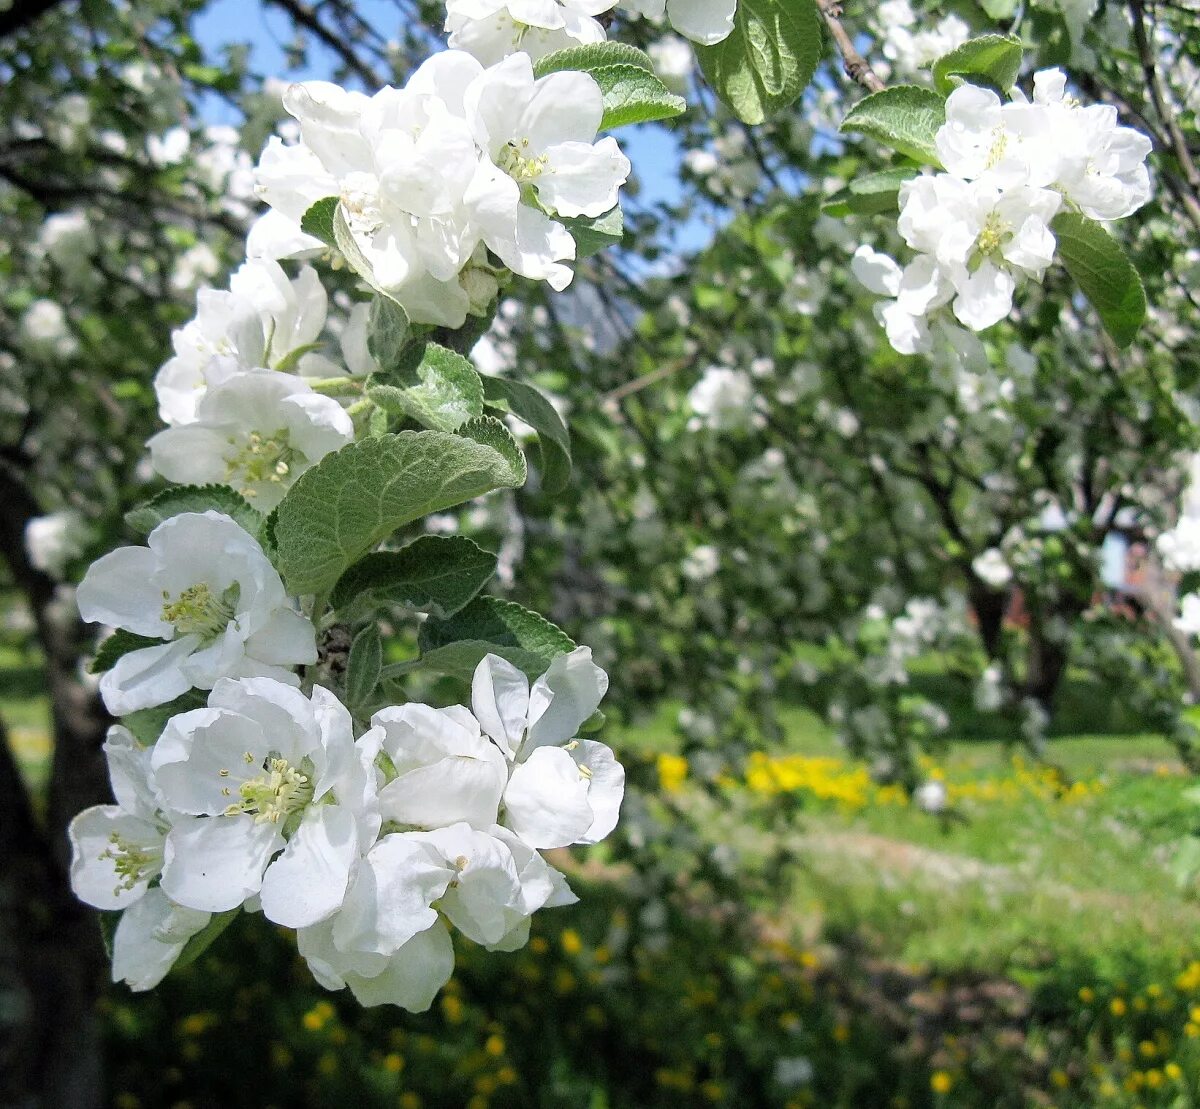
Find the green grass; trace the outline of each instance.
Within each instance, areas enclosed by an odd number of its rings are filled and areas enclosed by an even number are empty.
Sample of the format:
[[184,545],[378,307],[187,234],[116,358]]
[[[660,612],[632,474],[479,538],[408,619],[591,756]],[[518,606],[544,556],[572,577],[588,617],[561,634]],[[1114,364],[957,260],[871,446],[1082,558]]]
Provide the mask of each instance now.
[[44,791],[48,778],[52,751],[50,737],[50,711],[45,689],[42,661],[38,653],[8,644],[0,644],[0,719],[4,724],[19,767],[33,793],[38,796]]
[[[565,1039],[594,1035],[577,1017],[584,1008],[626,1031],[628,1044],[610,1031],[603,1080],[564,1047],[552,1074],[566,1104],[585,1104],[600,1082],[620,1105],[625,1072],[636,1071],[680,1017],[680,974],[745,973],[744,990],[714,1024],[731,1042],[744,1041],[739,1062],[722,1054],[732,1105],[744,1090],[770,1088],[771,1058],[759,1044],[784,1036],[784,1049],[813,1056],[821,1084],[810,1104],[858,1106],[903,1089],[908,1106],[1047,1105],[1192,1106],[1200,1081],[1200,1040],[1184,1030],[1200,988],[1180,985],[1179,974],[1200,955],[1200,900],[1173,877],[1170,862],[1179,839],[1200,825],[1200,808],[1188,795],[1193,783],[1162,738],[1117,728],[1086,684],[1073,683],[1044,765],[1022,756],[965,702],[952,702],[953,735],[925,772],[943,774],[957,792],[953,814],[942,819],[898,803],[851,805],[790,794],[765,798],[742,784],[713,793],[689,780],[676,795],[653,788],[656,756],[678,751],[677,704],[661,703],[645,719],[602,735],[649,790],[658,830],[646,846],[694,913],[713,896],[696,863],[721,851],[737,859],[733,922],[753,908],[756,921],[819,960],[801,973],[781,964],[784,986],[768,1026],[757,997],[771,957],[753,942],[746,952],[706,938],[697,920],[673,924],[667,948],[631,948],[622,973],[639,975],[633,988],[596,970],[586,1005],[558,985]],[[108,1003],[117,1081],[156,1098],[153,1075],[178,1073],[186,1087],[195,1037],[162,1045],[161,1067],[146,1068],[144,1033],[122,1032],[122,1021],[165,1027],[199,1010],[221,1013],[259,981],[251,974],[243,990],[229,946],[255,938],[281,981],[267,1047],[252,1038],[246,1044],[276,1060],[294,1057],[313,1074],[304,1090],[327,1089],[330,1101],[366,1082],[399,1089],[376,1044],[391,1035],[379,1012],[363,1012],[335,997],[351,1048],[297,1030],[302,1012],[326,996],[295,970],[291,947],[255,917],[198,970],[144,999],[116,990]],[[608,917],[640,920],[639,893],[608,860],[621,851],[604,844],[580,856],[591,867],[575,878],[584,902],[539,924],[551,942],[549,956],[468,957],[463,979],[543,974],[557,984],[570,962],[538,971],[538,959],[554,957],[557,928],[576,928],[595,945],[605,941]],[[48,713],[37,660],[0,647],[0,709],[25,772],[39,789],[48,765]],[[781,755],[841,757],[830,731],[812,710],[786,707]],[[1123,1085],[1152,1066],[1136,1052],[1155,1036],[1163,1043],[1156,1062],[1184,1067],[1185,1077],[1162,1089],[1127,1091]],[[478,1054],[479,1031],[430,1017],[404,1023],[449,1050]],[[660,1085],[637,1089],[638,1105],[697,1104],[696,1097]],[[687,1073],[690,1046],[683,1033],[670,1039],[668,1077]],[[1002,987],[1020,991],[1020,1014],[1006,1016],[986,998]],[[479,1021],[513,1017],[517,1001],[492,1011],[487,987],[477,1002]],[[792,1010],[803,1011],[804,1036],[792,1048],[786,1031]],[[952,1075],[951,1093],[931,1095],[932,1075]],[[344,1090],[333,1061],[347,1051],[346,1082]],[[420,1062],[414,1055],[405,1073],[417,1089]],[[982,1024],[958,1013],[984,1004]],[[931,687],[952,680],[931,672],[919,678]],[[544,1061],[517,1067],[534,1081]],[[644,1043],[632,1029],[643,1018],[650,1030]]]

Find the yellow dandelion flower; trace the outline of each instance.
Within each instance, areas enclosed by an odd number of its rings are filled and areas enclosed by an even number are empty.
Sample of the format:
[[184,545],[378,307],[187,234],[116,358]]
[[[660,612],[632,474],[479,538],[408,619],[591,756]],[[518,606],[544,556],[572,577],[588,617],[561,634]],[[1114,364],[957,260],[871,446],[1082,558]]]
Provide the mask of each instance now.
[[573,929],[568,928],[563,930],[560,936],[560,942],[563,949],[568,955],[577,955],[583,950],[583,943],[581,938],[578,933]]
[[1120,997],[1114,997],[1110,1002],[1109,1008],[1113,1016],[1120,1017],[1126,1014],[1128,1006],[1125,1000]]
[[944,1071],[939,1070],[933,1073],[930,1080],[930,1086],[933,1092],[942,1095],[949,1093],[953,1087],[954,1081],[951,1075]]
[[674,754],[662,753],[657,756],[657,770],[660,786],[666,793],[674,793],[680,789],[688,774],[688,760],[683,756]]

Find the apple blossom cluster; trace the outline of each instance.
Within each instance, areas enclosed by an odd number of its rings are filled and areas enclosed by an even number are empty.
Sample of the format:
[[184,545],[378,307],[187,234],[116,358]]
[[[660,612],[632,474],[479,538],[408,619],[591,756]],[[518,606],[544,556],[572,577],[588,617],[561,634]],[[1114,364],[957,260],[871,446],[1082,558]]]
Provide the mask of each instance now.
[[481,315],[495,299],[501,274],[489,261],[489,250],[512,272],[562,290],[570,283],[577,244],[564,220],[599,217],[614,209],[631,165],[611,136],[595,141],[605,111],[600,89],[591,75],[561,71],[536,80],[529,55],[517,52],[487,69],[464,50],[448,50],[426,61],[401,89],[387,87],[371,97],[320,81],[291,85],[284,96],[285,107],[299,123],[301,141],[287,146],[278,136],[271,138],[257,166],[257,192],[272,210],[251,229],[248,246],[250,257],[279,259],[324,250],[324,243],[304,230],[304,216],[317,202],[334,197],[345,233],[370,268],[372,282],[400,303],[414,323],[461,327],[470,313]]
[[247,908],[297,932],[298,948],[318,982],[332,991],[348,986],[362,1005],[392,1003],[417,1012],[427,1008],[454,968],[450,927],[491,950],[513,950],[525,944],[534,911],[575,901],[565,879],[539,854],[540,850],[600,841],[616,826],[625,773],[607,745],[575,737],[606,691],[607,677],[584,647],[557,658],[532,686],[521,671],[496,655],[486,655],[474,673],[471,708],[408,704],[379,710],[358,738],[350,714],[331,691],[318,685],[308,694],[272,676],[222,678],[214,684],[206,706],[171,717],[155,745],[143,748],[125,726],[112,726],[104,748],[116,803],[87,808],[70,824],[72,888],[88,904],[121,914],[113,939],[113,978],[142,991],[161,982],[189,941],[219,914]]
[[970,27],[962,18],[954,14],[948,14],[931,26],[916,29],[917,19],[909,0],[884,0],[876,10],[875,21],[881,31],[882,51],[894,76],[908,79],[928,67],[939,58],[964,43],[970,35]]
[[[518,51],[536,60],[558,50],[606,41],[605,26],[596,18],[614,7],[612,0],[447,0],[446,30],[450,47],[468,52],[485,65],[491,65]],[[737,0],[625,0],[616,6],[660,23],[666,18],[677,32],[700,45],[712,45],[725,39],[733,29]]]
[[1073,211],[1094,220],[1111,221],[1131,215],[1150,198],[1150,181],[1145,161],[1152,144],[1140,132],[1118,124],[1117,110],[1109,104],[1083,105],[1067,94],[1064,72],[1051,68],[1035,74],[1032,101],[1015,89],[1007,104],[992,90],[965,83],[946,100],[946,121],[936,133],[936,147],[944,172],[922,174],[900,185],[898,231],[916,256],[902,267],[890,257],[863,245],[854,256],[853,272],[871,292],[891,298],[875,308],[892,346],[902,354],[928,353],[938,340],[938,328],[955,326],[930,315],[947,304],[956,320],[970,331],[982,331],[1009,315],[1017,287],[1026,280],[1040,281],[1054,259],[1057,243],[1051,223],[1060,212]]
[[[162,429],[147,443],[152,471],[176,486],[141,508],[145,543],[119,547],[92,563],[75,593],[82,618],[113,630],[98,652],[99,693],[115,718],[104,748],[116,803],[84,810],[71,824],[73,888],[88,904],[121,914],[113,935],[113,975],[139,991],[156,985],[183,954],[192,957],[243,908],[296,931],[299,951],[324,987],[350,989],[361,1002],[425,1010],[453,970],[452,928],[491,950],[513,950],[526,941],[533,912],[576,899],[540,851],[597,842],[616,826],[625,773],[607,745],[578,737],[609,684],[586,646],[550,657],[536,682],[500,655],[487,653],[474,671],[470,706],[385,705],[381,638],[369,691],[354,689],[355,652],[340,669],[320,650],[331,618],[328,589],[301,589],[268,519],[300,476],[359,439],[388,437],[393,449],[450,450],[445,431],[389,433],[361,379],[375,373],[373,305],[340,301],[346,317],[334,316],[317,270],[303,261],[334,247],[368,286],[406,308],[414,339],[492,312],[507,271],[565,288],[577,248],[566,222],[611,213],[631,167],[612,138],[596,139],[605,108],[597,81],[580,71],[535,78],[528,54],[512,54],[488,68],[462,50],[448,50],[421,66],[405,86],[367,96],[321,82],[291,85],[281,95],[296,124],[269,142],[253,174],[255,191],[271,208],[249,231],[246,260],[223,289],[201,288],[194,318],[172,334],[173,354],[154,379]],[[79,555],[68,516],[40,520],[28,536],[31,554],[49,570]],[[66,215],[44,231],[47,257],[96,247],[80,220]],[[65,328],[59,306],[47,301],[26,313],[31,342],[61,343]],[[150,158],[165,166],[183,158],[193,139],[177,128],[151,144]],[[331,501],[310,519],[312,534],[360,526]],[[321,201],[325,236],[315,237],[307,215]],[[347,671],[345,694],[314,683],[319,673],[334,683]],[[239,162],[213,173],[245,184]],[[380,481],[423,480],[398,466]]]

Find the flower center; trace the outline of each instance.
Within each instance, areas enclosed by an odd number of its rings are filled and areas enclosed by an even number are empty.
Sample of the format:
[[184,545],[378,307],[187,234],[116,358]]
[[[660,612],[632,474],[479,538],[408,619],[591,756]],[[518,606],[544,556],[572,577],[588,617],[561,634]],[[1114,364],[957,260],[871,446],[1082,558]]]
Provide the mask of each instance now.
[[370,233],[378,229],[383,223],[379,200],[380,189],[378,179],[372,174],[359,172],[350,174],[344,180],[340,195],[340,201],[347,222],[352,231],[363,233]]
[[173,602],[168,592],[163,591],[162,619],[173,625],[179,635],[197,634],[207,641],[217,638],[234,617],[237,586],[232,587],[219,596],[214,595],[208,583],[198,583],[183,590]]
[[531,183],[547,170],[550,161],[546,154],[534,155],[529,153],[530,141],[527,137],[518,141],[509,142],[499,153],[498,167],[520,184]]
[[993,141],[988,153],[985,164],[986,169],[993,169],[999,164],[1006,154],[1009,141],[1009,133],[998,127],[993,133]]
[[131,890],[139,883],[161,870],[163,860],[162,849],[132,842],[125,839],[116,830],[109,834],[109,845],[98,858],[110,862],[118,878],[118,882],[114,890],[115,897],[123,890]]
[[230,445],[237,448],[233,454],[226,457],[227,480],[236,484],[241,495],[251,498],[257,495],[257,485],[283,482],[288,476],[296,455],[287,431],[282,429],[266,434],[256,431],[251,432],[244,444],[239,446],[239,439],[229,438]]
[[[314,788],[312,778],[280,757],[268,757],[263,763],[263,772],[256,777],[243,781],[238,788],[239,801],[230,802],[223,815],[247,814],[255,816],[255,823],[280,823],[293,813],[305,808],[313,798]],[[224,796],[232,796],[232,790],[228,787],[222,790]],[[253,756],[248,752],[244,757],[248,763],[253,763]],[[228,770],[221,770],[221,777],[228,777]]]
[[996,212],[992,212],[988,216],[979,234],[977,241],[977,247],[981,255],[989,255],[998,250],[1003,244],[1009,232],[1009,227]]

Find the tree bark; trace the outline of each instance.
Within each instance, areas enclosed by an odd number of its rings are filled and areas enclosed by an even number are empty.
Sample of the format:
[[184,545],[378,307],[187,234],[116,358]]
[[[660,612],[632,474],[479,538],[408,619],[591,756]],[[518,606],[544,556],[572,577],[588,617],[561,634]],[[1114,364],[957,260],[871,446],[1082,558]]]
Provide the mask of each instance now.
[[1022,692],[1024,696],[1033,698],[1052,720],[1054,702],[1069,660],[1069,642],[1060,642],[1046,636],[1045,615],[1039,608],[1031,607],[1030,614],[1029,641],[1026,672]]
[[73,607],[55,602],[55,582],[30,565],[24,549],[24,526],[39,510],[14,468],[0,463],[0,552],[32,610],[45,660],[46,686],[52,709],[54,749],[44,825],[40,825],[5,736],[0,734],[0,979],[14,997],[20,1015],[12,1028],[0,1030],[0,1104],[32,1109],[66,1107],[90,1109],[104,1104],[99,1022],[96,1006],[104,960],[95,914],[75,898],[69,885],[67,823],[81,808],[110,799],[101,747],[108,721],[97,696],[78,678],[77,667],[83,652],[83,628]]

